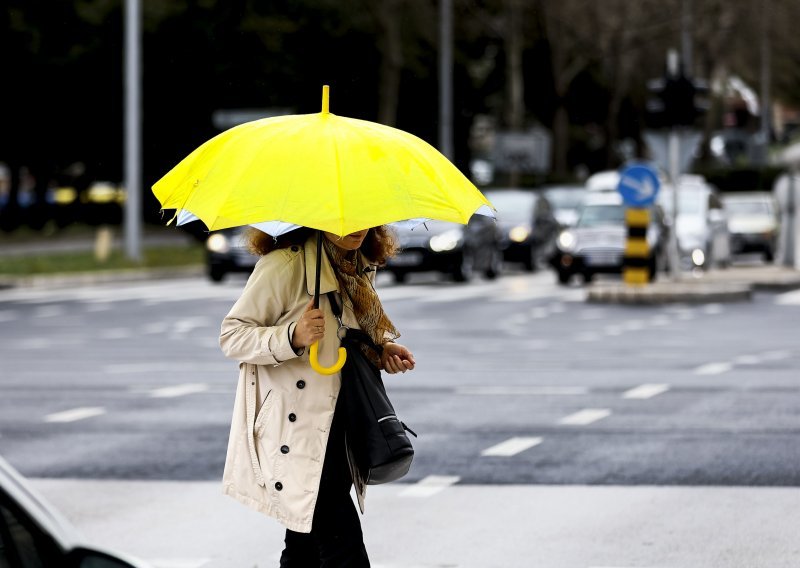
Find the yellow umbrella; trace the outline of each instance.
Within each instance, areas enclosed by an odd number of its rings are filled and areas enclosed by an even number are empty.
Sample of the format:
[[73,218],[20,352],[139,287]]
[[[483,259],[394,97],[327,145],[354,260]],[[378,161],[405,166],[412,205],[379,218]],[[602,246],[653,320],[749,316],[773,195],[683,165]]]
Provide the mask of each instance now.
[[[432,146],[407,132],[372,122],[338,116],[329,112],[329,88],[323,86],[322,112],[314,114],[282,116],[257,120],[234,127],[205,142],[177,165],[153,186],[153,191],[164,209],[177,209],[178,224],[199,218],[210,231],[251,224],[274,236],[300,226],[326,231],[341,236],[376,226],[400,221],[434,219],[465,224],[476,211],[491,215],[491,204],[459,170]],[[327,370],[317,365],[315,344],[311,350],[312,365],[319,373]],[[316,306],[318,302],[319,270],[318,266]]]

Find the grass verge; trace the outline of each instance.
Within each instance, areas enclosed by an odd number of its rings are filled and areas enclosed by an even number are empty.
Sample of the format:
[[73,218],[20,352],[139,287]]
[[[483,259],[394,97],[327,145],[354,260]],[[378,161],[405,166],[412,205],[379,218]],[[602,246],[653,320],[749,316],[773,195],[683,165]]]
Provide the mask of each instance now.
[[181,245],[177,246],[146,247],[143,250],[143,260],[139,263],[128,260],[121,251],[113,251],[105,262],[99,262],[92,252],[69,252],[52,254],[0,257],[0,275],[9,276],[23,276],[116,270],[123,269],[171,267],[201,265],[204,261],[204,248],[199,245]]

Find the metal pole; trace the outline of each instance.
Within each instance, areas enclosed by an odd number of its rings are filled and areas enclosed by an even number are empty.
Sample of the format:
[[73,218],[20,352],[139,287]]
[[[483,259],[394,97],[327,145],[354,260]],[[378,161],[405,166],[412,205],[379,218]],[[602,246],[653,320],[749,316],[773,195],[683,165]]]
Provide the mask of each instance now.
[[439,120],[440,124],[439,139],[439,149],[446,157],[452,161],[454,157],[453,140],[452,108],[453,104],[452,81],[452,0],[439,0],[439,21],[440,25],[439,44],[439,83],[440,87],[439,94]]
[[681,27],[681,41],[683,70],[686,77],[693,77],[693,55],[692,32],[692,0],[683,0],[682,4]]
[[793,268],[798,264],[797,262],[796,207],[796,198],[797,180],[798,172],[795,166],[791,165],[789,169],[788,192],[786,203],[785,219],[781,221],[786,225],[785,231],[786,239],[784,245],[783,262],[784,266]]
[[140,0],[125,0],[125,146],[124,165],[126,194],[124,223],[125,227],[125,254],[131,260],[140,261],[142,257],[141,246],[141,154],[140,77]]
[[771,0],[761,0],[761,45],[760,56],[761,74],[760,78],[761,86],[761,114],[759,139],[759,162],[764,165],[767,163],[770,137],[771,110],[770,99],[771,66],[770,59],[769,26],[769,21],[771,6]]
[[672,211],[669,241],[670,276],[672,280],[676,281],[680,279],[680,255],[677,237],[677,222],[679,211],[679,188],[680,182],[679,157],[680,145],[678,131],[676,127],[672,127],[669,134],[669,173],[673,188],[672,195]]

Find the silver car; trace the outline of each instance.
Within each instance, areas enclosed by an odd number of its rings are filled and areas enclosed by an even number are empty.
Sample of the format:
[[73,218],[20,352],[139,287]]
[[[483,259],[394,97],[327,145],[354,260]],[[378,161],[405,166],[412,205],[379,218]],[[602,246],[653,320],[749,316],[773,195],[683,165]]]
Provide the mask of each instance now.
[[685,270],[704,269],[728,266],[731,261],[730,238],[727,215],[718,191],[701,177],[693,175],[685,175],[681,177],[678,195],[678,208],[677,219],[673,214],[673,190],[671,185],[665,184],[660,190],[657,200],[664,210],[665,214],[672,222],[678,243],[680,267]]
[[144,562],[86,545],[77,532],[55,509],[46,502],[10,464],[0,457],[0,567],[114,568],[148,568]]

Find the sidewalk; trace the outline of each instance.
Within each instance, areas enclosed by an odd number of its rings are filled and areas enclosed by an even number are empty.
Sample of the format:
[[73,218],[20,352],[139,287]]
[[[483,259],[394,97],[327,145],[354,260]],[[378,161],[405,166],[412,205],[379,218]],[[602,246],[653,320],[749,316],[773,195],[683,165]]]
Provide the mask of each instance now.
[[[420,483],[369,487],[365,517],[361,517],[367,547],[374,568],[690,568],[718,566],[728,568],[794,568],[800,565],[800,545],[795,521],[800,504],[800,489],[773,487],[660,487],[505,485],[496,486],[454,485],[440,491],[419,491]],[[278,565],[284,531],[278,523],[222,495],[220,482],[161,482],[39,479],[33,484],[93,542],[147,559],[157,568],[270,568]]]
[[[205,273],[205,268],[200,265],[192,266],[157,268],[138,268],[25,276],[0,275],[0,289],[9,288],[69,288],[117,282],[131,282],[188,277],[201,276]],[[85,252],[93,251],[95,247],[95,237],[90,235],[72,236],[64,237],[40,237],[22,241],[5,241],[0,236],[0,257]],[[161,228],[149,227],[142,234],[141,247],[175,246],[190,245],[195,242],[191,235],[173,228]],[[120,228],[114,228],[112,250],[123,250],[124,243]]]

